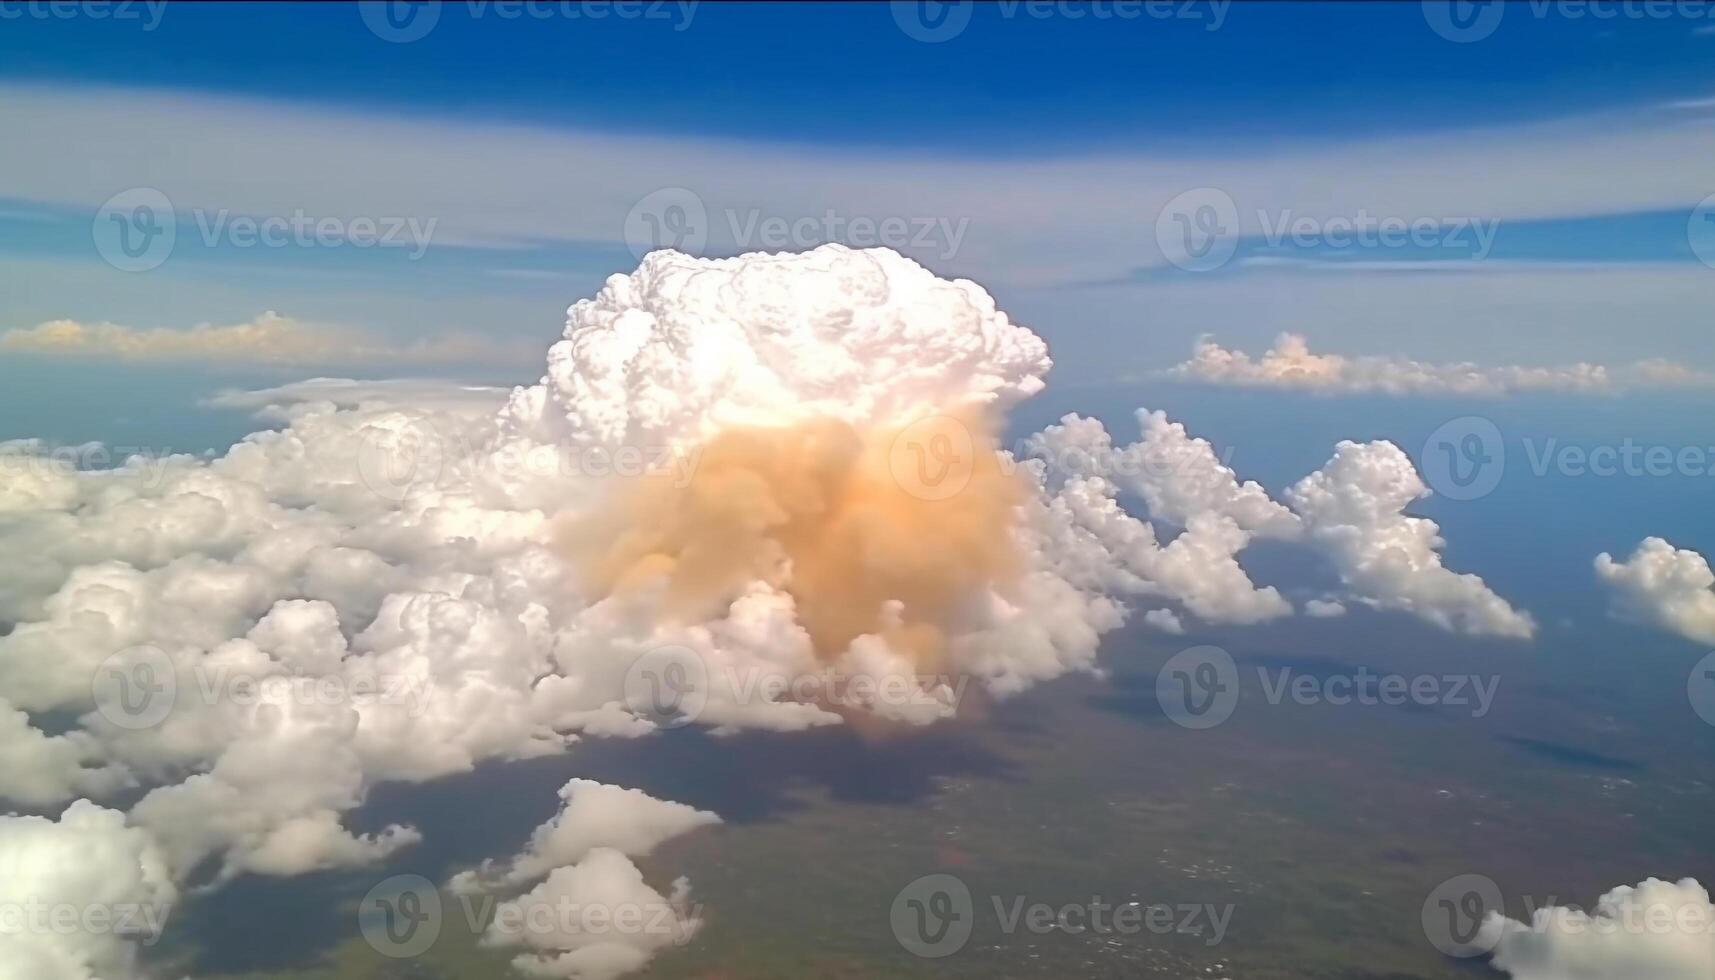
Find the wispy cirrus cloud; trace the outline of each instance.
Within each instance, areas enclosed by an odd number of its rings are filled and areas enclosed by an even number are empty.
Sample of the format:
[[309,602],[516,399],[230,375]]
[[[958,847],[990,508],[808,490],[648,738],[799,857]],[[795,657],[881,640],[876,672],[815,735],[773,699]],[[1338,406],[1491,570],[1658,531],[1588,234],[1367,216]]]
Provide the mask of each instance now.
[[138,182],[162,190],[177,207],[251,215],[401,215],[436,220],[435,244],[517,248],[570,243],[620,243],[638,202],[665,187],[691,190],[705,212],[700,233],[710,254],[742,250],[768,219],[836,218],[815,231],[852,236],[855,221],[939,219],[970,222],[953,255],[943,240],[917,252],[944,271],[1036,284],[1109,279],[1164,261],[1152,224],[1170,200],[1192,188],[1218,187],[1237,204],[1237,233],[1256,236],[1283,213],[1318,221],[1358,213],[1413,219],[1483,218],[1516,221],[1688,208],[1711,193],[1702,163],[1715,155],[1715,130],[1684,126],[1681,114],[1668,109],[1480,129],[1297,144],[1261,152],[1244,144],[1197,156],[1107,153],[1029,161],[797,146],[771,142],[652,136],[481,122],[464,117],[394,117],[278,101],[210,97],[163,90],[52,87],[0,83],[0,130],[33,134],[88,164],[73,169],[28,151],[23,140],[0,145],[0,171],[8,174],[7,195],[25,203],[91,209]]

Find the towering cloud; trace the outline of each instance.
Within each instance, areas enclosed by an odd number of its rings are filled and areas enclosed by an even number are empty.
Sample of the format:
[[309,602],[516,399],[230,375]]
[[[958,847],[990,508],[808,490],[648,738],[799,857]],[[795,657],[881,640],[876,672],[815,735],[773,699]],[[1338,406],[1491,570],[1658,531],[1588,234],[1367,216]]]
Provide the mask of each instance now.
[[[11,853],[157,897],[245,874],[281,876],[374,863],[419,839],[408,824],[355,833],[345,820],[379,782],[432,780],[482,763],[564,753],[580,738],[644,736],[670,723],[786,731],[862,718],[921,725],[954,714],[967,682],[999,697],[1094,664],[1099,642],[1141,600],[1149,624],[1180,631],[1188,620],[1253,624],[1293,611],[1276,587],[1254,585],[1236,557],[1257,536],[1307,542],[1329,553],[1354,598],[1465,631],[1528,635],[1530,622],[1476,580],[1441,568],[1435,525],[1401,513],[1423,490],[1407,459],[1389,444],[1342,445],[1330,465],[1277,502],[1161,413],[1144,414],[1141,442],[1116,451],[1100,423],[1068,416],[1019,458],[995,446],[1008,407],[1041,389],[1049,363],[1042,341],[1007,318],[975,283],[943,280],[893,252],[829,246],[805,253],[706,260],[660,251],[573,308],[540,382],[509,393],[420,385],[310,382],[224,403],[267,410],[283,427],[253,434],[218,458],[136,458],[108,471],[79,470],[26,443],[0,453],[0,552],[33,558],[0,565],[0,660],[0,784],[10,803],[46,812],[80,798],[136,800],[125,816],[74,802],[56,827],[94,822],[126,845],[136,874],[108,874],[116,850],[65,848],[27,816]],[[684,882],[657,891],[629,860],[665,839],[715,822],[716,816],[613,787],[573,782],[561,813],[516,857],[455,879],[455,887],[507,889],[518,914],[580,900],[669,907],[667,933],[617,939],[576,927],[488,938],[522,947],[517,966],[537,974],[614,976],[697,930]],[[104,980],[126,977],[126,938],[103,937],[76,960],[32,947],[31,977],[81,979],[98,956]],[[1122,492],[1144,500],[1147,520],[1120,506]]]

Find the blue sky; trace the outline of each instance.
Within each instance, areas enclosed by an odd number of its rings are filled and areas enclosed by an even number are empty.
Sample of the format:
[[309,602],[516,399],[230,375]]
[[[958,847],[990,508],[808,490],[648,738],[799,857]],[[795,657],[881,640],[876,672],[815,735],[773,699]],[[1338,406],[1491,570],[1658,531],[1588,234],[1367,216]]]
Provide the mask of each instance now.
[[[1076,3],[946,7],[964,28],[935,44],[911,36],[921,5],[644,4],[620,13],[599,4],[447,4],[421,39],[393,43],[348,5],[131,5],[120,18],[14,2],[0,10],[0,167],[0,332],[60,319],[168,330],[250,322],[266,311],[392,345],[454,335],[495,341],[493,357],[315,363],[315,374],[474,374],[482,380],[528,379],[569,303],[635,263],[638,229],[688,192],[702,211],[697,250],[710,254],[864,238],[850,222],[900,222],[902,249],[943,274],[975,277],[1055,349],[1057,384],[1107,384],[1177,363],[1201,333],[1255,351],[1283,330],[1305,334],[1317,350],[1522,365],[1665,358],[1702,371],[1714,368],[1715,220],[1702,241],[1694,209],[1715,190],[1715,17],[1693,4],[1513,4],[1464,44],[1437,33],[1435,4],[1215,4],[1201,0],[1148,6]],[[163,193],[178,233],[168,258],[144,271],[121,271],[102,256],[103,204],[142,187]],[[1214,188],[1235,206],[1232,256],[1215,269],[1185,271],[1159,244],[1178,200]],[[296,216],[308,221],[417,223],[423,241],[398,248],[292,242],[262,248],[231,233],[232,223]],[[1356,215],[1415,223],[1438,232],[1392,246],[1338,243],[1327,222]],[[54,373],[62,361],[0,350],[0,372]],[[781,246],[763,237],[769,222],[803,227]],[[1481,23],[1494,9],[1454,7]]]
[[1496,124],[1627,107],[1705,87],[1715,72],[1715,40],[1693,33],[1715,18],[1529,17],[1524,5],[1480,44],[1452,44],[1429,30],[1419,3],[1343,5],[1241,4],[1219,11],[1205,0],[1175,0],[1171,16],[1099,17],[1103,4],[1065,4],[1066,17],[979,7],[962,34],[946,43],[919,44],[899,29],[887,4],[697,4],[688,18],[672,3],[643,18],[507,15],[505,4],[448,4],[431,33],[412,44],[381,44],[344,4],[310,9],[271,5],[171,7],[145,38],[136,22],[14,19],[0,37],[0,62],[7,77],[192,89],[412,112],[675,135],[687,133],[1031,158],[1046,152],[1077,155],[1102,147],[1176,147]]

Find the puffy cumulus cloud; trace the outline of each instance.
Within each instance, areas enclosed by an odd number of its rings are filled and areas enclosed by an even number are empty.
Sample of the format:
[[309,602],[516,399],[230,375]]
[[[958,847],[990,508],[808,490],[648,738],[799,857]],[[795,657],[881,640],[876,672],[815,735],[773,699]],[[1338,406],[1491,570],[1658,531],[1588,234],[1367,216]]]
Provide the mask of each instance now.
[[659,844],[697,828],[722,822],[716,814],[675,802],[659,800],[640,791],[582,779],[572,779],[559,791],[563,804],[558,814],[535,830],[524,851],[504,863],[486,862],[481,868],[456,875],[449,885],[455,892],[470,892],[526,884],[544,876],[556,868],[573,865],[597,848],[609,848],[630,857],[648,856]]
[[1641,542],[1630,558],[1620,561],[1605,552],[1598,555],[1593,563],[1598,577],[1615,591],[1618,607],[1622,613],[1700,643],[1715,643],[1715,575],[1705,557],[1691,549],[1679,549],[1661,538],[1650,537]]
[[[1478,575],[1452,573],[1441,564],[1439,528],[1433,521],[1405,515],[1404,507],[1430,493],[1407,456],[1390,442],[1341,443],[1326,466],[1286,491],[1284,506],[1256,482],[1243,481],[1217,457],[1212,446],[1158,412],[1140,411],[1141,439],[1117,449],[1100,421],[1069,416],[1029,441],[1027,451],[1061,482],[1054,503],[1090,542],[1084,579],[1107,591],[1162,596],[1209,622],[1257,622],[1292,612],[1290,604],[1272,587],[1256,587],[1236,557],[1257,535],[1298,542],[1324,553],[1336,568],[1353,601],[1408,612],[1441,627],[1471,634],[1528,637],[1534,634],[1534,621],[1491,591]],[[1183,530],[1163,546],[1152,523],[1125,512],[1114,499],[1122,488],[1143,498],[1152,521]],[[1306,614],[1324,618],[1345,612],[1341,602],[1325,596],[1306,605]],[[1159,616],[1150,622],[1171,630],[1173,622]]]
[[158,940],[178,896],[162,854],[146,832],[126,826],[124,814],[79,799],[56,820],[32,816],[0,816],[0,905],[8,919],[0,929],[0,980],[128,980],[136,975],[136,944]]
[[1644,361],[1616,368],[1588,363],[1542,367],[1480,365],[1472,363],[1431,363],[1400,357],[1323,354],[1312,352],[1304,335],[1283,332],[1270,350],[1257,359],[1242,351],[1227,349],[1206,337],[1197,343],[1192,358],[1167,371],[1168,376],[1214,385],[1302,390],[1330,394],[1379,393],[1394,395],[1451,395],[1492,397],[1527,391],[1550,391],[1597,394],[1663,386],[1715,388],[1715,375],[1663,360]]
[[1673,883],[1651,878],[1634,887],[1622,885],[1601,896],[1593,913],[1566,907],[1537,908],[1528,923],[1491,913],[1479,942],[1493,951],[1492,965],[1517,980],[1707,980],[1715,979],[1715,909],[1706,890],[1693,878]]
[[523,946],[527,950],[513,959],[512,966],[525,976],[607,980],[642,968],[660,949],[687,944],[702,926],[698,909],[691,905],[689,882],[678,878],[666,896],[646,884],[638,868],[618,850],[598,847],[576,864],[555,869],[539,885],[515,899],[497,904],[494,919],[483,935],[482,944],[497,947]]
[[1430,494],[1406,453],[1387,441],[1362,444],[1342,440],[1325,467],[1289,488],[1285,497],[1304,521],[1308,541],[1328,555],[1356,599],[1378,607],[1409,612],[1444,628],[1468,634],[1527,638],[1535,635],[1535,621],[1491,591],[1478,575],[1455,573],[1442,564],[1440,530],[1433,520],[1405,515],[1405,506]]
[[802,254],[755,254],[710,261],[672,252],[653,252],[631,276],[612,276],[597,296],[571,306],[565,339],[550,348],[544,383],[516,392],[503,418],[507,428],[550,441],[639,445],[700,443],[729,427],[786,425],[813,420],[839,420],[860,428],[905,426],[927,415],[968,406],[1003,408],[1042,389],[1050,360],[1039,336],[1010,321],[981,286],[967,280],[944,281],[894,251],[826,246]]
[[[384,781],[427,781],[494,762],[563,753],[582,738],[647,736],[674,718],[725,732],[748,728],[787,731],[860,719],[922,725],[955,713],[966,681],[998,697],[1095,664],[1099,642],[1141,601],[1148,625],[1176,632],[1187,618],[1251,624],[1292,612],[1275,587],[1254,585],[1235,557],[1259,535],[1327,544],[1359,599],[1399,607],[1451,627],[1517,631],[1522,620],[1474,579],[1440,568],[1434,525],[1398,513],[1422,491],[1407,460],[1385,444],[1348,450],[1280,505],[1163,415],[1144,413],[1140,445],[1116,450],[1099,423],[1071,417],[1033,441],[1045,458],[1018,458],[993,444],[1006,408],[1040,389],[1049,361],[1038,337],[1010,321],[975,283],[943,280],[892,252],[826,246],[807,253],[703,260],[661,251],[573,307],[541,381],[506,394],[451,386],[320,380],[221,401],[281,420],[216,457],[134,458],[110,469],[77,469],[25,445],[0,458],[0,552],[32,559],[0,564],[1,794],[37,809],[124,794],[126,825],[173,887],[216,886],[235,875],[287,875],[373,863],[418,839],[409,824],[355,834],[345,820]],[[521,947],[520,968],[551,975],[611,976],[696,931],[682,882],[663,893],[645,883],[630,857],[715,816],[614,788],[573,782],[564,809],[519,856],[463,878],[518,889],[507,914],[547,924],[490,938]],[[553,919],[563,904],[585,900],[656,910],[671,937]],[[664,686],[695,704],[665,715],[657,701]],[[1125,511],[1121,494],[1144,500],[1149,520]],[[54,963],[32,977],[82,977]],[[1106,468],[1067,466],[1080,453]]]
[[223,325],[203,324],[187,328],[139,328],[104,322],[87,324],[65,318],[0,333],[0,351],[66,358],[146,361],[250,363],[292,365],[343,363],[414,364],[449,364],[496,363],[514,365],[527,363],[530,353],[522,345],[495,344],[492,339],[452,334],[408,343],[398,343],[349,328],[309,323],[268,310],[246,322]]
[[659,949],[688,942],[701,926],[700,913],[689,905],[689,882],[681,876],[665,896],[648,885],[630,858],[649,854],[667,840],[721,820],[715,814],[678,803],[656,799],[638,791],[575,778],[560,790],[563,806],[557,815],[536,829],[523,852],[502,863],[486,862],[478,869],[457,874],[448,885],[458,894],[528,887],[524,893],[499,904],[481,940],[486,946],[526,948],[512,963],[524,975],[602,980],[640,969]]

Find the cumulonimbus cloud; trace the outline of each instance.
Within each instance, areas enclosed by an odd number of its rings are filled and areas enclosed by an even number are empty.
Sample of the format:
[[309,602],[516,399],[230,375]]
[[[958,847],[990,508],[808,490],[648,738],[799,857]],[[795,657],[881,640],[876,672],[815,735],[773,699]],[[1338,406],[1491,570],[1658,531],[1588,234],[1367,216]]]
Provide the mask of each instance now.
[[[1528,636],[1531,624],[1474,577],[1443,568],[1435,525],[1402,511],[1425,492],[1408,459],[1389,443],[1341,444],[1328,466],[1276,501],[1163,414],[1143,413],[1140,443],[1116,450],[1100,422],[1068,416],[1019,457],[993,444],[1008,408],[1041,390],[1050,362],[1041,339],[1009,318],[976,283],[944,280],[894,252],[827,246],[808,252],[708,260],[662,251],[573,307],[539,383],[499,392],[322,382],[275,392],[284,426],[253,434],[218,457],[136,457],[112,469],[82,470],[22,442],[0,456],[0,550],[33,558],[0,566],[0,685],[0,782],[17,803],[42,811],[79,798],[136,800],[123,819],[174,888],[213,887],[237,875],[282,876],[373,864],[420,839],[408,823],[355,833],[345,820],[381,782],[431,780],[489,762],[567,753],[579,738],[646,736],[671,723],[787,731],[860,719],[923,725],[956,713],[965,683],[996,698],[1095,664],[1100,641],[1139,605],[1154,626],[1263,622],[1294,611],[1276,586],[1254,584],[1236,556],[1258,536],[1308,543],[1332,560],[1351,598],[1469,633]],[[697,929],[682,883],[657,892],[629,860],[652,840],[708,825],[714,816],[609,788],[573,786],[564,814],[519,855],[460,881],[531,888],[510,900],[536,907],[591,894],[673,905],[682,937]],[[661,947],[567,932],[525,940],[518,966],[537,973],[633,970]],[[674,714],[639,693],[640,667],[665,654],[678,669],[642,681],[689,680]],[[840,541],[875,559],[861,573],[806,534]],[[610,806],[659,833],[615,836]],[[1122,492],[1144,500],[1148,520],[1120,506]],[[77,976],[49,965],[35,977]]]

